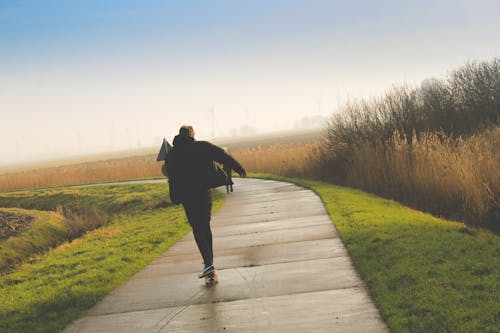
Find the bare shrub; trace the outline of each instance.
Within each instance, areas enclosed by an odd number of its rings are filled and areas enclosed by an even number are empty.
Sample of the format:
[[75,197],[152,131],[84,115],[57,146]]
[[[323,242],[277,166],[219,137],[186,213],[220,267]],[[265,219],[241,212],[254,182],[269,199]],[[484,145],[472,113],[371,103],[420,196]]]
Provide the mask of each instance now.
[[455,109],[454,130],[455,134],[465,134],[472,133],[477,130],[485,128],[500,121],[500,58],[497,58],[490,62],[484,62],[480,63],[474,62],[469,63],[453,72],[449,84],[454,104]]
[[494,126],[500,121],[500,57],[490,62],[471,62],[451,73],[447,80],[440,80],[432,79],[423,81],[420,87],[411,87],[404,85],[394,88],[387,92],[383,98],[374,98],[370,100],[357,100],[349,102],[339,107],[338,111],[332,115],[328,125],[328,136],[330,141],[349,145],[361,141],[389,140],[395,131],[411,140],[415,130],[418,138],[419,132],[438,131],[443,131],[447,134],[457,136],[470,135],[479,130]]
[[365,100],[352,101],[342,106],[331,118],[328,125],[328,142],[326,154],[323,158],[324,179],[341,184],[360,188],[405,202],[422,209],[464,221],[470,225],[500,229],[498,224],[499,216],[500,166],[498,152],[500,132],[498,125],[500,120],[500,57],[488,62],[471,62],[451,73],[447,80],[425,80],[420,87],[401,86],[393,88],[384,97]]

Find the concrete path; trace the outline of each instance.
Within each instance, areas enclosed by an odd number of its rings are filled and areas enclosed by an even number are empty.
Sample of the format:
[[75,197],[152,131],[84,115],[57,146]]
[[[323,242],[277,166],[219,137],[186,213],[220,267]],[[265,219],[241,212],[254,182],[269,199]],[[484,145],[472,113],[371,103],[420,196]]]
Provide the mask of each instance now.
[[197,275],[203,264],[191,233],[147,267],[109,295],[100,303],[62,332],[321,332],[389,332],[370,298],[320,200],[313,192],[288,183],[251,179],[236,179],[235,192],[227,196],[225,204],[212,219],[214,238],[215,263],[220,277],[220,284],[207,289]]

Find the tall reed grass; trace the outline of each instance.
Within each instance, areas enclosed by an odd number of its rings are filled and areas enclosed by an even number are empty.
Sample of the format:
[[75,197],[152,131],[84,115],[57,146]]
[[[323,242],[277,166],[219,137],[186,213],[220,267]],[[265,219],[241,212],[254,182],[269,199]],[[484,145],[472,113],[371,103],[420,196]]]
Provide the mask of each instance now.
[[20,171],[0,175],[0,191],[16,190],[21,189],[31,189],[71,185],[117,181],[127,179],[154,177],[162,176],[161,169],[161,165],[157,162],[153,155],[149,156],[134,157],[102,161],[90,162],[64,166]]
[[335,182],[383,195],[436,214],[464,221],[469,225],[500,229],[500,158],[498,149],[500,142],[500,127],[463,139],[455,140],[441,133],[421,133],[419,137],[408,138],[395,133],[391,141],[370,143],[358,143],[349,154],[349,160],[341,177],[335,177]]
[[248,171],[259,173],[270,173],[290,177],[314,178],[317,171],[315,168],[322,152],[322,148],[326,142],[323,141],[318,141],[307,143],[289,143],[275,144],[267,146],[262,146],[237,150],[231,153]]

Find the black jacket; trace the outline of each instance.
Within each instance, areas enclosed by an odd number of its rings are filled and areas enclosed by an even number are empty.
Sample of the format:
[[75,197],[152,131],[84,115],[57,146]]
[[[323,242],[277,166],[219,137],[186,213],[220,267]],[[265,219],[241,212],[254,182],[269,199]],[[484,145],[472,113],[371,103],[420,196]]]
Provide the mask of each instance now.
[[229,167],[240,174],[246,171],[234,158],[229,155],[222,149],[206,141],[197,141],[190,137],[178,135],[174,138],[173,147],[168,153],[166,157],[166,171],[169,177],[170,195],[172,202],[177,203],[181,203],[193,193],[209,189],[209,178],[213,170],[215,161]]

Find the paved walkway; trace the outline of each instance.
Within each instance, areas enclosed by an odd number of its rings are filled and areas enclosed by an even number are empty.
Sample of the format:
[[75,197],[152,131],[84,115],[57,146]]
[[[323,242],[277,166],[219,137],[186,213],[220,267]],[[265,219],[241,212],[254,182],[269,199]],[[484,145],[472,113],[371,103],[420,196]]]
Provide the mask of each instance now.
[[64,330],[64,332],[318,332],[388,332],[387,328],[354,269],[343,245],[319,198],[312,192],[288,183],[251,179],[236,179],[235,192],[227,196],[225,204],[212,219],[214,238],[215,264],[219,272],[220,284],[207,289],[197,275],[202,266],[200,257],[191,233],[147,267],[109,295],[100,303]]

